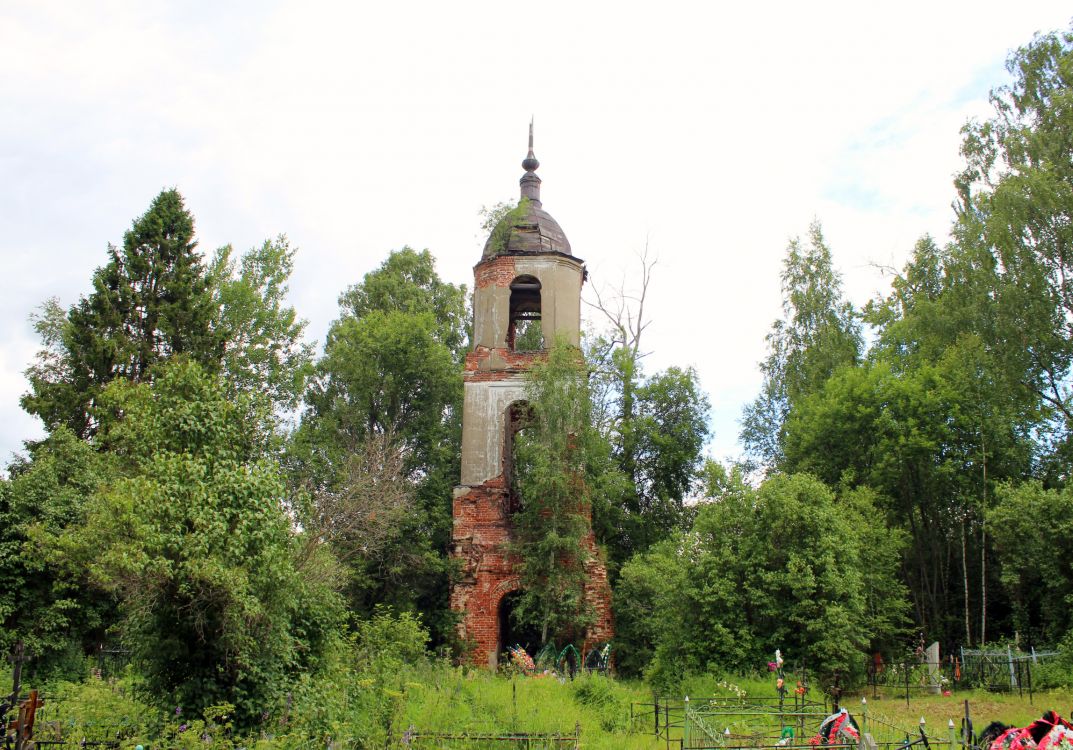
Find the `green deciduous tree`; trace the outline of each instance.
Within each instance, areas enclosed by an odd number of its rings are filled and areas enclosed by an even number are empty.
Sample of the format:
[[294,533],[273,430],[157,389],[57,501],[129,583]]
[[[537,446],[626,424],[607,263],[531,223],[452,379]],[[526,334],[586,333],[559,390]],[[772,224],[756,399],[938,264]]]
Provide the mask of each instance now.
[[428,250],[416,251],[407,246],[400,250],[392,252],[380,267],[364,276],[362,283],[352,286],[340,296],[340,306],[345,314],[359,320],[376,311],[387,313],[393,311],[418,315],[431,314],[436,323],[437,339],[459,358],[463,353],[467,342],[469,321],[466,306],[466,290],[464,285],[458,286],[442,281],[436,271],[434,258]]
[[[1010,307],[1022,310],[1023,291],[1011,288],[994,256],[979,244],[965,242],[958,240],[941,249],[928,237],[921,238],[904,270],[894,278],[890,295],[867,306],[866,319],[875,326],[876,338],[862,374],[850,374],[802,408],[794,421],[791,469],[828,465],[816,471],[831,482],[847,471],[852,482],[865,482],[887,497],[891,523],[910,531],[912,540],[904,574],[915,599],[917,621],[931,636],[968,643],[987,637],[988,612],[1005,610],[994,571],[988,563],[990,550],[984,518],[996,481],[1024,477],[1030,472],[1038,449],[1033,440],[1043,416],[1038,399],[1022,383],[1032,377],[1030,364],[1019,346],[1012,346]],[[802,436],[817,435],[831,429],[821,441]],[[828,417],[809,422],[831,407]]]
[[998,488],[997,501],[988,513],[988,525],[994,540],[996,555],[1001,566],[1001,581],[1013,605],[1013,626],[1028,643],[1058,644],[1068,636],[1073,636],[1073,618],[1070,613],[1073,602],[1073,533],[1073,491],[1067,487],[1061,490],[1044,488],[1038,481],[1018,485],[1006,484]]
[[643,367],[642,336],[648,325],[645,315],[645,302],[655,262],[648,259],[647,253],[640,258],[640,285],[637,291],[627,291],[625,284],[613,293],[597,294],[593,308],[598,312],[604,327],[599,333],[586,337],[585,345],[590,371],[589,382],[593,405],[593,422],[611,447],[612,462],[601,501],[594,507],[594,523],[599,539],[608,546],[612,576],[626,559],[679,529],[687,527],[691,517],[687,499],[695,484],[703,448],[709,436],[708,420],[710,405],[694,369],[675,367],[646,376]]
[[314,668],[337,631],[342,611],[335,594],[315,576],[307,577],[299,567],[301,545],[282,506],[288,493],[277,463],[259,455],[256,444],[257,427],[245,421],[251,410],[194,362],[175,361],[156,372],[152,384],[117,380],[101,393],[102,404],[117,414],[99,438],[119,463],[122,477],[101,488],[88,502],[85,523],[56,538],[53,555],[82,565],[95,585],[120,597],[123,641],[130,648],[151,695],[160,703],[174,702],[197,709],[224,702],[235,704],[240,724],[250,724],[275,705],[296,673]]
[[303,429],[310,438],[305,445],[326,463],[328,477],[340,466],[345,455],[368,434],[391,432],[413,453],[409,469],[431,470],[443,456],[459,426],[457,409],[461,399],[460,364],[465,342],[465,289],[440,281],[430,252],[405,249],[392,252],[382,265],[340,296],[341,317],[332,324],[314,382],[307,395]]
[[668,656],[683,650],[674,651],[674,644],[685,644],[692,635],[686,618],[681,617],[679,610],[685,603],[678,597],[689,589],[689,566],[683,562],[679,553],[679,541],[684,532],[679,532],[674,537],[656,544],[653,548],[630,559],[622,568],[613,592],[613,608],[615,615],[616,667],[626,676],[641,676],[653,661],[658,648],[662,651],[661,680],[658,673],[653,675],[662,688],[668,680]]
[[[992,256],[1002,276],[992,295],[1006,345],[1005,353],[1019,373],[1021,387],[1028,389],[1056,416],[1056,441],[1064,445],[1073,426],[1069,375],[1073,349],[1073,208],[1073,32],[1065,31],[1039,36],[1009,56],[1007,68],[1014,78],[1012,84],[992,90],[993,117],[965,126],[962,150],[967,166],[958,179],[958,243]],[[1056,474],[1063,479],[1068,473],[1068,454],[1060,459]]]
[[607,445],[591,422],[592,409],[582,352],[560,338],[548,352],[547,358],[531,367],[527,385],[528,425],[515,436],[514,467],[520,507],[513,517],[516,540],[513,550],[518,557],[521,594],[514,610],[519,620],[540,627],[542,644],[559,635],[578,640],[592,616],[585,601],[586,563],[593,552],[583,542],[590,527],[594,474],[606,469]]
[[[954,639],[967,610],[960,606],[964,594],[968,555],[961,550],[964,523],[976,530],[986,489],[1001,477],[1017,476],[1026,466],[1023,437],[1012,422],[985,411],[990,402],[980,394],[977,368],[982,352],[971,344],[978,340],[968,337],[936,363],[921,364],[898,373],[885,360],[842,371],[828,381],[823,389],[800,402],[785,425],[785,464],[797,471],[810,471],[832,485],[867,486],[879,492],[889,525],[909,531],[911,541],[903,572],[913,598],[916,622],[933,637]],[[972,597],[978,602],[978,586],[974,583]]]
[[[340,296],[341,317],[333,323],[306,399],[306,407],[290,453],[293,479],[308,491],[313,504],[304,520],[341,545],[346,536],[319,524],[331,516],[324,509],[347,504],[349,518],[362,518],[360,503],[369,485],[381,481],[398,490],[391,496],[401,498],[397,528],[373,545],[347,542],[341,551],[351,570],[348,597],[356,612],[371,612],[376,603],[387,602],[402,608],[418,606],[429,614],[428,621],[439,639],[450,633],[446,551],[450,535],[450,496],[459,472],[461,359],[466,330],[464,320],[465,289],[440,281],[431,254],[406,248],[391,254],[383,264]],[[397,472],[377,463],[377,457],[403,457]],[[357,466],[355,456],[369,459]]]
[[772,475],[757,490],[733,481],[719,497],[702,505],[691,530],[656,545],[651,552],[635,557],[624,567],[615,599],[621,637],[639,637],[641,653],[651,649],[650,677],[666,687],[690,672],[757,668],[776,647],[796,658],[806,658],[811,668],[831,677],[836,671],[848,679],[862,671],[864,648],[897,632],[897,616],[878,621],[870,617],[868,585],[878,585],[891,594],[905,596],[896,582],[897,538],[880,555],[864,549],[874,537],[866,528],[876,514],[868,494],[841,501],[817,479],[804,475]]
[[49,430],[64,424],[82,438],[93,434],[99,429],[99,392],[112,380],[147,381],[158,363],[180,354],[211,372],[224,372],[232,392],[261,394],[277,409],[294,409],[309,371],[312,349],[301,341],[304,324],[284,301],[295,254],[282,236],[246,253],[236,265],[230,246],[219,249],[207,267],[194,239],[194,220],[176,189],[162,191],[126,234],[121,247],[108,246],[108,262],[94,272],[93,291],[65,312],[56,300],[48,300],[34,322],[44,347],[27,373],[32,389],[21,399],[25,410],[41,418]]
[[928,237],[921,238],[904,270],[893,279],[891,294],[868,305],[863,318],[874,327],[875,340],[863,364],[835,369],[783,405],[781,430],[772,445],[781,452],[780,465],[787,471],[812,471],[830,485],[867,486],[878,492],[888,525],[908,531],[911,539],[902,574],[912,594],[916,621],[931,637],[968,644],[987,634],[987,611],[1004,609],[987,594],[996,577],[988,564],[990,547],[983,518],[996,481],[1026,476],[1034,460],[1033,435],[1041,423],[1039,402],[1022,383],[1033,376],[1023,352],[1015,345],[1008,309],[1024,309],[1023,294],[1009,285],[996,258],[978,243],[965,243],[962,231],[955,242],[941,249]]
[[223,342],[222,367],[227,387],[236,394],[258,394],[269,399],[275,409],[293,410],[299,405],[312,370],[313,346],[303,340],[305,322],[299,319],[294,308],[286,304],[288,282],[294,267],[295,250],[284,235],[280,236],[244,253],[236,264],[231,246],[225,246],[216,252],[208,274],[217,309],[216,327]]
[[[597,505],[596,527],[602,541],[607,544],[613,567],[619,565],[635,553],[646,549],[656,542],[690,525],[692,510],[687,501],[696,484],[703,448],[710,433],[707,422],[710,406],[695,370],[671,367],[646,378],[640,378],[637,370],[632,368],[634,380],[628,387],[631,392],[631,416],[616,411],[604,425],[605,438],[610,446],[613,476],[608,476],[608,503]],[[614,381],[604,394],[620,400],[626,371],[611,362]],[[618,357],[625,351],[620,348],[614,356]]]
[[892,523],[884,513],[884,499],[869,487],[851,488],[844,486],[838,489],[838,505],[845,508],[854,524],[859,546],[860,572],[862,580],[866,619],[871,630],[870,649],[895,653],[903,642],[911,621],[912,603],[901,573],[903,557],[911,542],[909,534],[901,527]]
[[[445,426],[445,409],[457,404],[460,389],[459,370],[450,350],[438,337],[438,325],[432,314],[374,310],[360,318],[346,316],[335,322],[329,332],[324,355],[318,365],[318,375],[307,395],[307,419],[311,426],[328,429],[357,443],[367,435],[391,431],[415,451],[415,460],[428,461]],[[352,446],[337,441],[324,445],[325,449],[346,450]]]
[[111,475],[109,456],[100,453],[65,427],[61,427],[32,447],[27,457],[15,461],[9,468],[10,480],[0,483],[0,613],[0,649],[7,653],[15,641],[22,640],[33,665],[47,671],[69,648],[79,655],[103,641],[106,629],[114,623],[112,598],[84,585],[84,569],[70,558],[51,559],[41,542],[83,523],[88,499]]
[[[710,408],[707,396],[700,387],[698,375],[693,368],[670,367],[647,378],[637,388],[637,412],[632,428],[635,440],[635,483],[646,506],[640,510],[651,518],[655,538],[666,536],[673,530],[689,523],[689,511],[684,502],[694,486],[703,448],[709,434],[707,422]],[[639,540],[645,547],[652,540]]]
[[833,269],[831,253],[817,221],[809,227],[809,243],[807,247],[797,238],[790,240],[782,272],[784,318],[776,321],[767,337],[769,353],[761,367],[764,377],[761,393],[745,410],[742,421],[741,439],[748,452],[769,466],[777,466],[782,459],[785,421],[798,400],[822,387],[825,381],[841,367],[852,366],[858,361],[862,345],[860,326],[854,309],[842,296],[840,275]]

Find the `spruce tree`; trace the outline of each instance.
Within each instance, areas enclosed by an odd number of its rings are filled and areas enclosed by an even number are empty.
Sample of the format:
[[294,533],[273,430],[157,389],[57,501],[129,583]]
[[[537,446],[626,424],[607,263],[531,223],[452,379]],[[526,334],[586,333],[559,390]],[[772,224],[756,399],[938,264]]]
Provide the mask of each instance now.
[[49,430],[64,424],[82,437],[96,432],[95,401],[102,387],[118,377],[139,383],[148,379],[152,366],[173,354],[184,354],[211,370],[218,367],[224,345],[213,324],[216,310],[194,234],[194,221],[177,189],[161,191],[144,214],[125,233],[122,247],[108,246],[109,261],[94,273],[92,292],[70,308],[63,321],[48,307],[37,325],[46,343],[46,352],[28,372],[32,390],[22,400],[25,410],[42,418]]

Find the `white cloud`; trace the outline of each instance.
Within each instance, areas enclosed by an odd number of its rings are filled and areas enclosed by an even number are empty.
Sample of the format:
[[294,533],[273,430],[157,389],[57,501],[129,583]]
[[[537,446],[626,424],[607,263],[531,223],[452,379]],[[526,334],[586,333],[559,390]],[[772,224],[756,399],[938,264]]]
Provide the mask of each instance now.
[[757,391],[764,334],[779,311],[778,270],[786,240],[820,217],[853,299],[861,303],[883,285],[869,263],[900,264],[920,234],[946,235],[961,122],[986,110],[986,89],[1002,81],[1006,51],[1068,21],[1068,9],[1058,2],[957,5],[910,3],[891,10],[859,3],[726,5],[687,3],[332,3],[140,4],[28,4],[0,9],[0,204],[1,310],[9,324],[0,336],[0,455],[15,449],[33,430],[16,405],[32,343],[25,316],[49,294],[69,303],[87,290],[92,269],[161,187],[177,185],[187,197],[205,249],[230,241],[242,249],[283,231],[301,248],[292,288],[294,302],[319,340],[335,314],[337,294],[403,243],[433,250],[447,279],[468,283],[483,240],[476,237],[478,208],[515,195],[528,117],[535,113],[545,201],[598,281],[619,276],[648,238],[660,261],[652,297],[651,367],[694,363],[713,399],[717,455],[734,454],[739,408]]

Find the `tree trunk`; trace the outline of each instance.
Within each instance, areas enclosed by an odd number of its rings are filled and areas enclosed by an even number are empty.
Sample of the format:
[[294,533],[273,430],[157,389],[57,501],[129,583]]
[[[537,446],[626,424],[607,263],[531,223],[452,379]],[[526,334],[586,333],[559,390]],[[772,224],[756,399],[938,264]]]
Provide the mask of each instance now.
[[964,606],[965,642],[965,646],[971,646],[970,617],[969,586],[969,576],[967,566],[967,552],[966,523],[963,517],[961,525],[961,545],[963,576]]
[[620,417],[620,429],[622,437],[622,456],[621,465],[624,472],[631,482],[636,486],[636,443],[634,429],[634,393],[636,370],[636,362],[631,354],[630,360],[622,368],[622,411]]
[[986,575],[987,571],[986,560],[986,523],[987,501],[987,465],[985,444],[981,433],[982,467],[982,476],[983,482],[982,495],[983,499],[981,517],[981,612],[980,643],[982,648],[986,643],[987,597],[987,586]]

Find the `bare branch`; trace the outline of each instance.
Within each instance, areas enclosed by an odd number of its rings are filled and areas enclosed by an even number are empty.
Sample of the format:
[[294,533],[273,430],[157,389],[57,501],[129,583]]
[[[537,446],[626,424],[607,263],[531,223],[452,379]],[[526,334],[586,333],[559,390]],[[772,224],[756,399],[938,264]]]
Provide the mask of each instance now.
[[587,305],[600,313],[612,330],[612,342],[629,350],[632,356],[639,359],[647,355],[641,352],[641,341],[642,335],[652,321],[645,319],[645,305],[657,260],[651,256],[648,238],[643,249],[638,255],[640,267],[640,288],[627,288],[627,278],[624,274],[611,295],[594,284],[591,288],[596,301],[583,300]]
[[344,561],[359,557],[375,562],[394,544],[407,516],[412,513],[415,501],[414,486],[407,474],[408,450],[395,440],[391,431],[371,433],[350,459],[345,467],[346,477],[341,487],[316,493],[314,515],[315,534],[330,545],[338,558]]

